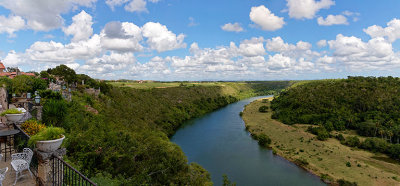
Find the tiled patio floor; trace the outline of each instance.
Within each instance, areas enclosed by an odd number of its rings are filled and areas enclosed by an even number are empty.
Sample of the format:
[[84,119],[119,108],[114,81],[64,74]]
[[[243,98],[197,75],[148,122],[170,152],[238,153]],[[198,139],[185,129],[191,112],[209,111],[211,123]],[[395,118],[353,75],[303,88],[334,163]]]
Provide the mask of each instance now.
[[[12,186],[14,183],[16,176],[15,172],[12,167],[11,164],[11,156],[9,150],[10,149],[7,149],[7,161],[5,161],[4,153],[5,151],[5,143],[1,141],[0,146],[0,151],[3,156],[3,157],[0,162],[0,169],[7,167],[8,167],[8,170],[6,174],[5,180],[2,182],[4,186]],[[36,185],[35,177],[33,174],[32,179],[28,171],[23,171],[23,173],[21,174],[25,175],[19,178],[16,184],[16,185],[21,186],[32,186]],[[0,127],[0,131],[9,130],[8,128]],[[12,150],[11,154],[16,153],[14,149],[12,147]],[[10,143],[8,143],[6,147],[9,148]]]
[[[5,162],[3,158],[0,162],[0,168],[3,168],[8,167],[8,170],[6,174],[5,180],[3,181],[3,185],[6,186],[10,186],[14,184],[15,178],[16,177],[15,172],[12,168],[11,163],[11,159],[7,157],[7,161]],[[18,180],[16,185],[21,186],[35,186],[36,184],[35,180],[35,176],[31,177],[28,171],[23,171],[23,175],[25,175]]]

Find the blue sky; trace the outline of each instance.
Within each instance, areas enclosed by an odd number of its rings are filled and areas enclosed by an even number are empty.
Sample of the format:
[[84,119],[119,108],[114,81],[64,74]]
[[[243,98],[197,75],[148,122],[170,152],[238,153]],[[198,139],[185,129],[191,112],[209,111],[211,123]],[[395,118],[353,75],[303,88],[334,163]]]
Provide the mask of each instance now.
[[3,43],[0,47],[0,58],[6,66],[16,66],[26,71],[39,71],[65,63],[79,73],[84,73],[100,79],[204,80],[260,80],[343,78],[350,75],[377,76],[398,76],[400,65],[399,43],[400,35],[400,16],[398,10],[400,1],[396,0],[377,1],[367,0],[349,0],[345,1],[325,0],[223,0],[216,1],[174,0],[108,0],[104,1],[92,0],[0,0],[0,39]]

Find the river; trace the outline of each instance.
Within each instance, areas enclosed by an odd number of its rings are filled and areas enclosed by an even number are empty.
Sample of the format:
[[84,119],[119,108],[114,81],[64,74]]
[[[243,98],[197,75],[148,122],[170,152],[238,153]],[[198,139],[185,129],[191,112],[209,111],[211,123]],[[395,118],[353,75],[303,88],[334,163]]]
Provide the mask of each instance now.
[[259,146],[256,141],[252,139],[249,133],[245,129],[244,123],[239,114],[245,106],[254,100],[269,96],[260,96],[251,98],[234,103],[199,118],[187,121],[176,133],[170,140],[179,145],[187,157],[189,162],[196,162],[202,166],[210,172],[212,180],[216,186],[222,185],[222,175],[226,174],[232,182],[235,182],[239,186],[291,185],[302,185],[306,186],[315,185],[325,185],[319,178],[311,174],[292,163],[278,156],[272,154],[271,150]]

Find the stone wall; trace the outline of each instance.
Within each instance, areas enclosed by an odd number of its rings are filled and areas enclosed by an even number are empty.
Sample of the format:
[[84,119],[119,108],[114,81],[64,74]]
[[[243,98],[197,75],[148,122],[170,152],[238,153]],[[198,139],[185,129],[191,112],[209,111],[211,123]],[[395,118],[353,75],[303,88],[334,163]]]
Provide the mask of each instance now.
[[91,94],[97,96],[100,94],[100,89],[89,88],[85,90],[87,92],[85,93]]
[[[7,95],[8,97],[7,91],[5,87],[0,87],[0,103],[2,107],[2,109],[0,109],[0,113],[5,110],[8,109],[8,102]],[[0,117],[0,121],[4,123],[5,121],[6,123],[6,118],[4,117]]]

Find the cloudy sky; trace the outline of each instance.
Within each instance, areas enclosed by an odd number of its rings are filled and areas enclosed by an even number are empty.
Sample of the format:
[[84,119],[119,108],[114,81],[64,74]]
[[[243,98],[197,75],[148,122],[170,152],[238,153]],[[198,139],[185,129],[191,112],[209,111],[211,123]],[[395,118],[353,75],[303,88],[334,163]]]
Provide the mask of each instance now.
[[102,79],[201,80],[264,80],[341,78],[351,75],[376,76],[399,76],[400,68],[400,0],[376,1],[372,0],[207,0],[27,0],[0,0],[0,58],[6,66],[18,67],[25,71],[40,71],[64,63],[78,72]]

